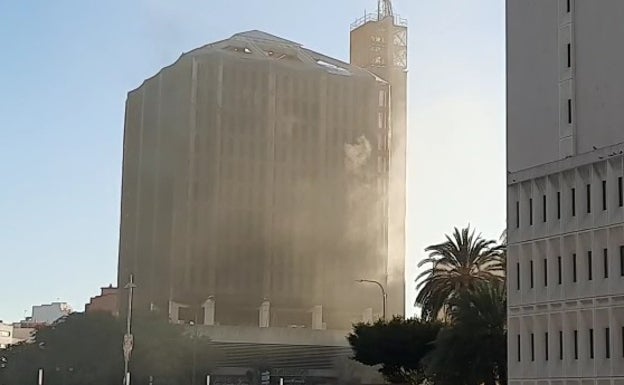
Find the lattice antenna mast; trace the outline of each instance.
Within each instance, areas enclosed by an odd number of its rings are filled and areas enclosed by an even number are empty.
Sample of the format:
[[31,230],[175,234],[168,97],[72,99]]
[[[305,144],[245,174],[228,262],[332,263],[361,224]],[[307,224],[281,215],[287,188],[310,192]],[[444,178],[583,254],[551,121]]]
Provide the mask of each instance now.
[[387,17],[393,17],[394,15],[393,9],[392,5],[391,0],[378,0],[378,19],[381,20]]

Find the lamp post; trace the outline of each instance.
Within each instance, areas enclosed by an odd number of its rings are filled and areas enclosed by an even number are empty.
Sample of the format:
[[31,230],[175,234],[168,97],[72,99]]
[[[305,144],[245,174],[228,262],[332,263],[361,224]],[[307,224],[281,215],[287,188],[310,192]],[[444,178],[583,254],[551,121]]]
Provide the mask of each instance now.
[[130,274],[129,281],[124,288],[128,290],[128,306],[126,332],[124,336],[123,346],[124,358],[124,385],[130,385],[130,379],[129,364],[130,356],[133,346],[133,337],[131,333],[132,308],[133,300],[133,292],[136,287],[134,281],[133,274]]
[[[193,333],[192,337],[193,341],[192,352],[192,372],[191,385],[195,385],[196,378],[197,360],[197,341],[198,335],[196,321],[191,321],[190,324],[193,329]],[[195,320],[197,320],[197,316],[195,316]]]
[[376,285],[380,288],[382,296],[382,318],[385,322],[386,318],[387,296],[387,294],[383,285],[379,282],[375,280],[361,279],[360,279],[355,282],[362,283],[371,283]]

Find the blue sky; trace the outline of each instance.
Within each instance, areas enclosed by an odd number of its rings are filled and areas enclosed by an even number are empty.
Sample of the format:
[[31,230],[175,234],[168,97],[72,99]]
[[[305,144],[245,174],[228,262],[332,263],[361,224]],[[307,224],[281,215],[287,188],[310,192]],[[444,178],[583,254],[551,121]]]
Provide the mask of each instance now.
[[[88,2],[63,0],[15,1],[0,1],[0,269],[0,320],[17,321],[33,305],[58,300],[67,301],[78,310],[103,286],[116,281],[124,103],[127,92],[189,50],[244,30],[260,29],[295,41],[332,56],[348,61],[349,25],[354,19],[375,8],[375,0],[260,1],[256,0],[113,0]],[[471,223],[489,237],[498,237],[503,228],[505,215],[504,112],[504,0],[394,0],[396,10],[410,22],[410,119],[408,151],[408,302],[413,302],[415,266],[427,245],[440,241],[453,227]]]

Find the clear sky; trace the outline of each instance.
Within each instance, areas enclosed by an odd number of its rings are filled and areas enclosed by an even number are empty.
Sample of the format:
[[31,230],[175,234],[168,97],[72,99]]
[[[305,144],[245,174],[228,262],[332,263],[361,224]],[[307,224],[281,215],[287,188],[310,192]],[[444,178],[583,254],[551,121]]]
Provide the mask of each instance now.
[[[212,0],[0,1],[0,321],[18,321],[32,305],[59,300],[68,302],[78,310],[102,287],[116,281],[124,107],[126,93],[189,50],[244,30],[259,29],[299,42],[308,47],[348,61],[350,22],[377,6],[375,0]],[[497,238],[503,230],[505,217],[504,94],[504,0],[394,0],[396,10],[410,21],[410,79],[408,165],[408,306],[414,301],[415,264],[424,256],[423,247],[443,240],[444,233],[470,222],[489,238]]]

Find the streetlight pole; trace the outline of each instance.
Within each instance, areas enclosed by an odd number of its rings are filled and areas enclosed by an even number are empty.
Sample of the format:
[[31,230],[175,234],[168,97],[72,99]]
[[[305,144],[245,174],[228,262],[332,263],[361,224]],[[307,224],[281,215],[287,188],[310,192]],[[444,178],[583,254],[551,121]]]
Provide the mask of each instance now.
[[130,377],[129,366],[130,356],[133,346],[133,337],[131,333],[132,308],[133,302],[133,292],[136,287],[134,281],[133,274],[130,274],[129,281],[124,288],[128,290],[128,309],[127,316],[126,333],[124,336],[123,346],[124,358],[124,385],[130,385]]
[[382,318],[385,322],[386,320],[387,296],[387,294],[383,285],[379,282],[375,280],[361,279],[360,279],[355,282],[362,283],[371,283],[376,285],[380,288],[382,296]]

